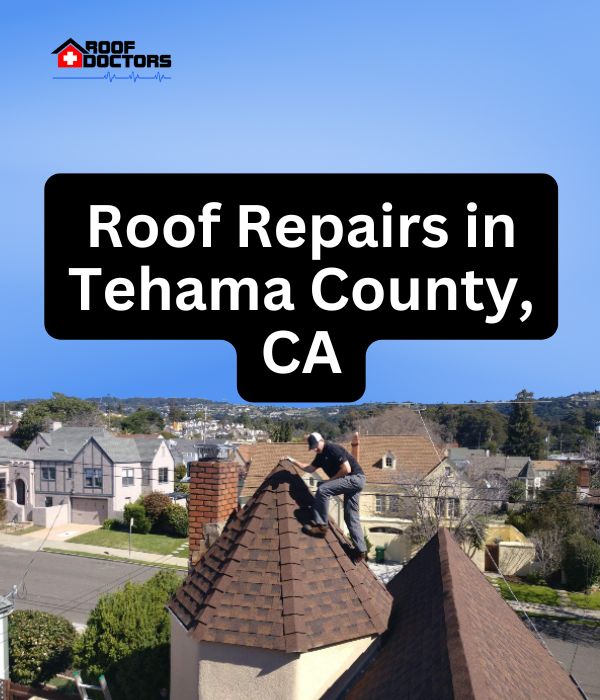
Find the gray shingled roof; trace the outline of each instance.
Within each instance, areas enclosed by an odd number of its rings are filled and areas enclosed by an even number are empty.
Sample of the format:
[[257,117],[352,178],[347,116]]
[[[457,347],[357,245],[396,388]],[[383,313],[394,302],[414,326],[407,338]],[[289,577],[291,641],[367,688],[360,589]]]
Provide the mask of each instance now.
[[472,454],[465,459],[454,457],[451,460],[459,470],[463,472],[468,478],[476,480],[481,477],[491,473],[497,473],[509,480],[517,477],[522,468],[528,463],[530,457],[524,456],[489,455],[489,457]]
[[114,463],[121,463],[138,462],[142,461],[135,440],[131,438],[101,437],[94,437],[94,440]]
[[138,451],[141,462],[151,462],[156,454],[161,445],[165,440],[161,438],[150,438],[136,437],[131,439],[134,441]]
[[6,438],[0,438],[0,459],[27,459],[27,456],[26,452]]
[[[168,440],[167,445],[171,453],[176,464],[184,463],[185,464],[190,461],[193,461],[197,459],[198,449],[196,445],[198,441],[183,439],[176,439],[172,440]],[[175,445],[170,443],[175,442]]]
[[[50,433],[41,433],[42,437],[50,444],[40,451],[32,444],[25,455],[34,461],[48,460],[57,461],[72,461],[86,443],[92,438],[114,463],[125,463],[145,461],[141,459],[140,452],[134,438],[122,438],[116,437],[104,428],[100,427],[64,427]],[[160,445],[162,440],[150,439],[140,441],[148,444],[144,449],[152,452],[151,460],[157,448],[155,444]]]
[[41,451],[33,443],[29,447],[26,454],[31,460],[57,460],[70,461],[79,451],[84,444],[88,441],[91,436],[106,436],[111,434],[105,428],[99,427],[92,426],[88,427],[64,427],[52,432],[47,432],[41,433],[41,437],[50,445]]

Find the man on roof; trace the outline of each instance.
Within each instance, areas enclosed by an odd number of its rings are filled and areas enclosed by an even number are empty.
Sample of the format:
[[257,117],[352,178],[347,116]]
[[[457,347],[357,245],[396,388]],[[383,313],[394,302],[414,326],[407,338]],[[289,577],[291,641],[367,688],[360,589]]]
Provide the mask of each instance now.
[[316,453],[312,463],[303,463],[289,456],[288,460],[308,473],[312,473],[321,467],[330,480],[319,483],[314,502],[314,520],[302,527],[303,532],[314,537],[324,537],[327,531],[327,527],[330,496],[344,495],[344,519],[355,546],[352,556],[353,560],[367,559],[367,550],[359,515],[359,498],[366,481],[365,474],[356,459],[340,445],[325,441],[321,434],[314,432],[307,437],[308,449]]

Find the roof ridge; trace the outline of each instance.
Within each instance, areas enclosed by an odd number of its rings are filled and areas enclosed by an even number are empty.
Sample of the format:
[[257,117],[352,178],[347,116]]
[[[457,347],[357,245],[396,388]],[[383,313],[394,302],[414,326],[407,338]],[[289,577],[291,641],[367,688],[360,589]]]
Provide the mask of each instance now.
[[447,529],[440,527],[436,536],[439,552],[440,572],[443,588],[446,593],[443,600],[443,612],[446,631],[447,642],[446,646],[451,672],[452,683],[455,697],[465,699],[486,696],[485,687],[477,688],[477,695],[473,683],[474,670],[463,643],[463,626],[455,598],[455,591],[452,580],[450,560],[448,549],[448,538],[452,536]]

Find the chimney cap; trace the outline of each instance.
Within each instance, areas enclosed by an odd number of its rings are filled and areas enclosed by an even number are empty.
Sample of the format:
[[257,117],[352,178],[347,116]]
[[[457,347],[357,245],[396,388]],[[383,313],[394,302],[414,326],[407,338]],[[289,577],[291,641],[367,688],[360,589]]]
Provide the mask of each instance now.
[[226,461],[230,459],[233,449],[232,445],[227,445],[215,442],[205,442],[203,443],[196,443],[195,446],[198,451],[198,461]]

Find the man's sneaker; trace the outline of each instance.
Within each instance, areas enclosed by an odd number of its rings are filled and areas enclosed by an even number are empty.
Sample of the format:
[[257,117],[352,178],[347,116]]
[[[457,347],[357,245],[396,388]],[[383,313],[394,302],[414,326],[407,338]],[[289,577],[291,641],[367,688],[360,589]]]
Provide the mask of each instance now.
[[320,525],[312,522],[307,524],[303,525],[302,530],[304,533],[314,537],[318,537],[322,538],[326,536],[327,530],[327,525]]
[[355,563],[362,561],[368,561],[367,551],[364,552],[354,548],[350,554],[351,559]]

